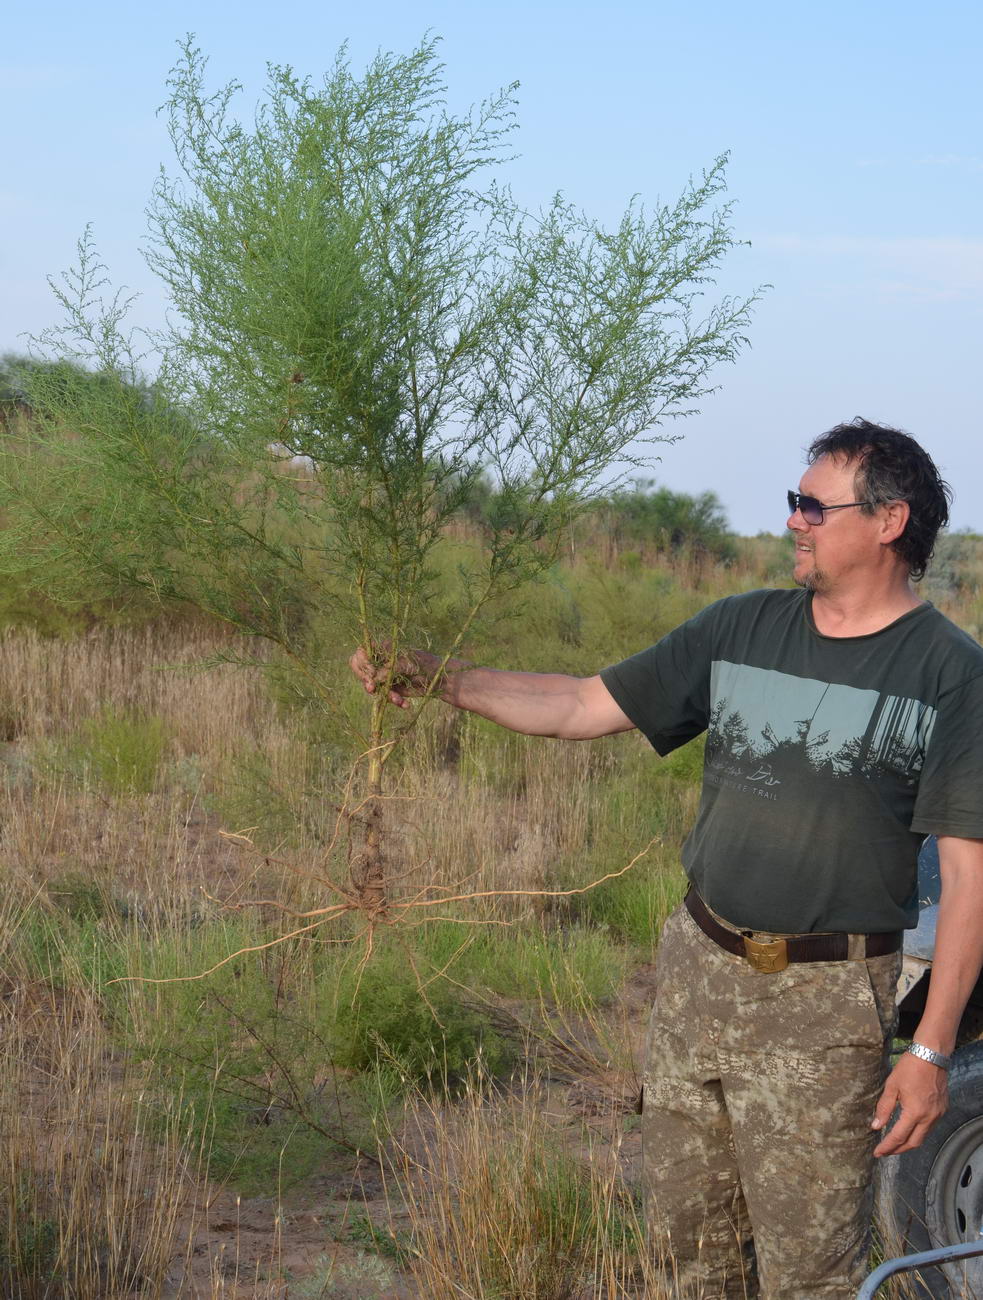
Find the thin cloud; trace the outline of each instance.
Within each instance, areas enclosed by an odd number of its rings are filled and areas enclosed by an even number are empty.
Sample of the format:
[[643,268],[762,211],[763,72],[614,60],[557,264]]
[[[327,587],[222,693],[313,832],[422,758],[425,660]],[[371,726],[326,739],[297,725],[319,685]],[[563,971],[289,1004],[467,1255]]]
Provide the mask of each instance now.
[[976,174],[983,173],[983,156],[950,153],[931,154],[919,157],[862,157],[854,160],[854,166],[861,169],[892,169],[896,171],[912,167],[919,168],[925,167]]
[[895,280],[878,280],[875,287],[882,298],[912,300],[925,303],[954,303],[974,298],[979,295],[958,287],[933,286],[913,281]]
[[39,63],[35,64],[0,65],[0,93],[5,92],[28,93],[48,90],[54,87],[62,87],[78,79],[78,71],[53,64]]
[[0,189],[0,215],[15,217],[28,217],[41,214],[42,209],[35,199],[27,194],[6,189]]
[[983,172],[983,157],[946,153],[948,154],[930,155],[915,160],[915,166],[944,168],[951,170],[958,170],[976,174]]
[[753,241],[756,247],[801,260],[858,261],[862,277],[893,296],[903,295],[934,301],[951,301],[975,299],[983,295],[983,240],[941,236],[887,238],[872,236],[810,236],[783,234],[758,237]]

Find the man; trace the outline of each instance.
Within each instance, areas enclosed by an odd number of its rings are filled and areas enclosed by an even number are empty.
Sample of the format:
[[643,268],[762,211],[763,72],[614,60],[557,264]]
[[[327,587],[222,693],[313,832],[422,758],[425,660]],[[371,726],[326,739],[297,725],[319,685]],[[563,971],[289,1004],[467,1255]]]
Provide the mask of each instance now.
[[[873,1157],[915,1148],[947,1106],[946,1071],[963,1008],[983,961],[983,650],[915,592],[947,514],[947,489],[923,448],[902,432],[857,420],[815,440],[798,492],[789,492],[796,589],[758,591],[718,601],[647,650],[588,679],[497,671],[454,662],[438,688],[442,699],[520,732],[576,739],[639,728],[661,754],[707,731],[701,811],[682,852],[691,892],[663,928],[644,1074],[643,1140],[648,1218],[656,1247],[680,1295],[743,1296],[753,1283],[743,1274],[752,1238],[762,1295],[770,1300],[854,1297],[867,1265]],[[885,1079],[903,930],[917,922],[916,855],[922,835],[937,833],[943,885],[931,988],[914,1044]],[[422,653],[391,699],[402,706],[429,681],[439,661]],[[370,692],[385,678],[360,651],[351,664]]]

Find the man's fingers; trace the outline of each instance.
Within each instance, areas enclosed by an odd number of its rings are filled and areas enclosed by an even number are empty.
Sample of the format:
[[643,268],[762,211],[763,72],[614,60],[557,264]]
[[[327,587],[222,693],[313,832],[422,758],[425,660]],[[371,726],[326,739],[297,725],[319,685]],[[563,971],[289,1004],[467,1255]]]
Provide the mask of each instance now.
[[[361,682],[367,693],[374,694],[379,685],[387,686],[387,699],[393,704],[405,710],[410,707],[405,688],[391,686],[394,670],[391,665],[380,665],[376,657],[369,655],[362,645],[350,656],[349,663],[351,671]],[[402,655],[395,667],[395,676],[403,678],[410,693],[412,693],[413,673],[418,671],[418,665],[411,659]]]
[[902,1113],[888,1132],[874,1150],[874,1156],[893,1154],[902,1148],[907,1149],[906,1144],[909,1138],[917,1126],[914,1119],[909,1119]]
[[915,1149],[923,1143],[932,1126],[931,1124],[923,1124],[915,1127],[908,1139],[903,1143],[895,1148],[892,1154],[900,1154],[907,1151]]
[[913,1122],[905,1123],[900,1119],[874,1150],[875,1157],[897,1154],[914,1149],[921,1145],[931,1128],[934,1120],[917,1123]]
[[898,1089],[889,1080],[881,1094],[875,1110],[872,1126],[875,1130],[883,1129],[889,1121],[899,1101]]
[[882,1139],[875,1149],[875,1156],[895,1154],[918,1147],[935,1122],[947,1109],[947,1080],[943,1071],[908,1054],[903,1054],[889,1075],[876,1108],[872,1124],[874,1130],[885,1130],[895,1109],[900,1111],[889,1131],[884,1132]]
[[364,648],[360,647],[350,656],[349,666],[354,675],[367,684],[373,673],[373,668],[365,653]]
[[[933,1098],[929,1103],[902,1105],[898,1118],[874,1150],[874,1155],[879,1156],[898,1153],[916,1148],[922,1143],[934,1124],[945,1112],[946,1106]],[[874,1128],[879,1127],[875,1119]]]
[[[352,655],[349,660],[349,665],[352,672],[361,682],[367,693],[373,694],[379,682],[385,674],[383,670],[378,667],[367,654],[364,647],[359,647]],[[390,699],[395,703],[400,702],[395,696],[395,692],[390,692]]]

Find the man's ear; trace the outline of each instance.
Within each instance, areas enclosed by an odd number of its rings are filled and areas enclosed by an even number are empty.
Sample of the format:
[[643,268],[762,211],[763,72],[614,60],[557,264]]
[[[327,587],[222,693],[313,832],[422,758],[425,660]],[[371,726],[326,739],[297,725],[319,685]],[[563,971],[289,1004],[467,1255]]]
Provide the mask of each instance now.
[[881,539],[883,544],[890,544],[903,534],[910,517],[910,507],[907,501],[892,501],[880,507],[882,522],[882,535]]

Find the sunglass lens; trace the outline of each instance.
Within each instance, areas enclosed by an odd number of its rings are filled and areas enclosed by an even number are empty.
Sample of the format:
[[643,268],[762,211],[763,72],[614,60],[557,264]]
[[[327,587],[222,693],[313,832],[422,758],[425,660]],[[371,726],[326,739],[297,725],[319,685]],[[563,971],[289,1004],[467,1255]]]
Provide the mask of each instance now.
[[799,508],[803,518],[809,525],[818,525],[823,523],[823,507],[817,499],[807,496],[799,495]]
[[790,513],[794,514],[797,509],[807,524],[815,526],[823,523],[823,506],[816,498],[788,491],[788,501]]

